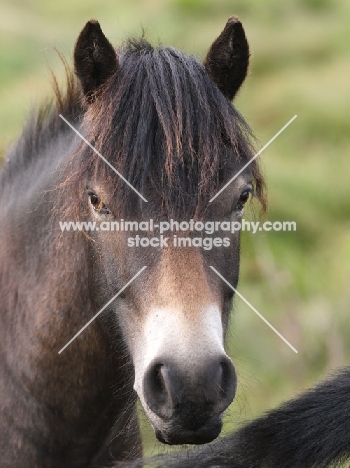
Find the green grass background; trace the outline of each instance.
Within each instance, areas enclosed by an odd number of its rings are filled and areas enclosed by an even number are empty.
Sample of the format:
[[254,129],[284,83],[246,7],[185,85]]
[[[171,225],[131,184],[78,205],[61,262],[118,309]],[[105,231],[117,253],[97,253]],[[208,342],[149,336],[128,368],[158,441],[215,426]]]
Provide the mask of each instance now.
[[[298,230],[294,233],[278,232],[243,235],[240,291],[300,352],[295,354],[237,297],[228,337],[228,349],[235,362],[239,377],[238,395],[225,420],[226,431],[289,398],[314,383],[332,369],[350,363],[350,186],[350,0],[215,0],[118,0],[84,1],[0,0],[0,159],[7,147],[18,135],[31,105],[50,93],[49,67],[62,77],[62,71],[54,47],[70,58],[76,37],[88,18],[98,18],[107,37],[116,45],[128,35],[139,35],[143,26],[149,39],[171,45],[202,57],[231,14],[238,15],[243,22],[252,52],[250,74],[235,104],[253,128],[262,146],[296,113],[299,117],[260,157],[268,185],[270,210],[265,218],[271,220],[296,220]],[[155,440],[142,414],[146,453],[165,450]],[[260,217],[251,213],[249,218]]]

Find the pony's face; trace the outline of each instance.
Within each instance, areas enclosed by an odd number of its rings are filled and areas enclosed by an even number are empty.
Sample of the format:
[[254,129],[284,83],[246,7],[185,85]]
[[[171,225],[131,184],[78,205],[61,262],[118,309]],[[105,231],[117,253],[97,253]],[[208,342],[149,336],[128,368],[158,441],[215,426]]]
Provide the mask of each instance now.
[[[218,436],[222,425],[221,421],[223,412],[232,401],[236,390],[236,376],[234,367],[224,348],[224,339],[231,307],[233,292],[210,267],[217,269],[233,287],[237,286],[239,270],[239,232],[212,232],[216,223],[232,225],[240,220],[252,183],[249,173],[244,173],[211,208],[221,216],[210,216],[200,219],[207,232],[201,235],[190,232],[163,232],[163,241],[167,246],[145,247],[137,246],[136,238],[159,241],[161,237],[158,228],[153,231],[101,232],[88,233],[93,237],[93,248],[98,259],[95,263],[98,275],[105,274],[108,286],[104,290],[99,306],[106,302],[142,268],[148,266],[112,304],[133,361],[135,372],[134,388],[138,395],[160,441],[170,444],[197,443],[206,443]],[[101,186],[95,186],[86,192],[86,202],[90,211],[89,219],[98,224],[120,222],[113,214],[112,200],[109,205],[103,203]],[[195,238],[205,242],[205,247],[179,247],[180,241],[193,242]],[[223,238],[227,245],[216,247],[215,243],[221,244]]]
[[[160,441],[170,444],[205,443],[217,437],[221,430],[223,413],[235,396],[237,380],[234,367],[224,348],[224,340],[234,291],[213,271],[212,266],[235,288],[238,282],[239,268],[239,231],[237,227],[254,183],[253,171],[248,167],[217,197],[203,209],[193,212],[193,219],[186,218],[192,211],[184,209],[182,218],[172,220],[167,216],[169,201],[164,205],[166,187],[156,190],[166,173],[166,164],[157,166],[160,174],[155,172],[148,160],[150,176],[137,185],[149,202],[142,201],[130,190],[130,198],[134,197],[129,216],[122,221],[119,216],[121,200],[112,187],[120,182],[116,174],[106,179],[97,168],[89,172],[82,201],[86,207],[88,218],[102,228],[89,234],[93,251],[95,282],[100,292],[99,302],[102,306],[145,266],[147,267],[114,301],[111,306],[133,361],[135,372],[134,387]],[[245,77],[248,63],[248,48],[241,24],[235,19],[230,19],[223,32],[212,46],[206,59],[206,76],[214,93],[221,91],[225,109],[231,108],[227,98],[232,99]],[[76,70],[81,82],[85,96],[92,107],[101,106],[101,114],[109,115],[108,105],[96,90],[117,71],[118,66],[116,53],[103,35],[97,23],[89,22],[78,39],[75,54]],[[205,182],[197,175],[201,173],[200,151],[208,153],[206,157],[217,161],[219,167],[225,164],[224,179],[214,187],[217,191],[245,165],[246,161],[236,157],[233,149],[222,136],[225,131],[225,123],[220,129],[210,151],[210,139],[207,148],[201,148],[201,129],[198,138],[191,136],[198,146],[193,152],[197,158],[194,171],[184,167],[178,178],[171,181],[179,186],[171,193],[190,192],[194,188],[185,181],[186,177],[197,178],[193,196],[200,197],[201,193],[197,186],[204,186]],[[157,130],[150,140],[151,130],[142,135],[146,142],[157,140]],[[112,139],[118,140],[121,134],[110,129]],[[160,121],[164,115],[155,107],[155,112]],[[223,161],[216,153],[221,152],[226,154]],[[125,222],[134,223],[126,230]],[[102,67],[101,73],[96,73],[97,66]],[[189,153],[189,147],[184,144],[185,152]],[[95,127],[90,115],[90,126]]]

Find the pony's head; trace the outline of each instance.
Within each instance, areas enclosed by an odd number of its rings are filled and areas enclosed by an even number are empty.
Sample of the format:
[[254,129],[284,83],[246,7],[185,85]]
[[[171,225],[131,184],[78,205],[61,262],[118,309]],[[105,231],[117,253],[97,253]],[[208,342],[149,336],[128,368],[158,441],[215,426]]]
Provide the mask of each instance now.
[[[146,199],[147,203],[98,156],[84,142],[73,158],[79,158],[79,175],[71,177],[79,203],[80,217],[94,222],[146,221],[153,219],[154,224],[163,227],[172,220],[204,224],[204,231],[198,234],[189,225],[188,232],[164,232],[162,241],[159,229],[135,232],[97,231],[89,233],[93,262],[92,277],[96,292],[96,307],[103,305],[143,267],[148,266],[110,306],[116,325],[121,332],[135,369],[134,387],[159,439],[170,444],[209,442],[220,434],[222,414],[234,398],[237,382],[234,366],[223,348],[233,292],[209,267],[214,266],[233,287],[237,286],[239,270],[239,232],[215,232],[215,223],[239,221],[249,194],[254,191],[263,202],[263,181],[256,162],[252,162],[217,198],[211,199],[253,156],[250,130],[230,102],[241,87],[247,73],[249,48],[241,23],[232,16],[211,47],[203,65],[195,59],[169,47],[154,48],[144,40],[130,41],[116,51],[103,34],[97,21],[89,21],[78,38],[74,52],[75,69],[83,91],[86,109],[80,128],[87,139],[112,166]],[[136,235],[145,237],[144,247],[137,243]]]

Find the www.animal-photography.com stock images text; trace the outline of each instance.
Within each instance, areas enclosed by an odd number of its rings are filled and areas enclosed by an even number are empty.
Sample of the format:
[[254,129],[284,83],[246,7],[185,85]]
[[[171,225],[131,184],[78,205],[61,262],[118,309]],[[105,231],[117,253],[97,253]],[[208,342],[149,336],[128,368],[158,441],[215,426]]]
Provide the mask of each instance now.
[[76,1],[0,0],[0,459],[0,468],[350,468],[350,301],[350,0],[127,0]]

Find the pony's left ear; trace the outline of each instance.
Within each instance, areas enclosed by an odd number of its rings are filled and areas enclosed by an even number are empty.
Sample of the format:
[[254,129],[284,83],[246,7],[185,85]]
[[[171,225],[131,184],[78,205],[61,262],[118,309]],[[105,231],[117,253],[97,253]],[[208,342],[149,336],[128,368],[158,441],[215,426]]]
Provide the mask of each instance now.
[[113,47],[104,35],[98,22],[93,20],[87,22],[84,28],[81,32],[77,40],[74,51],[74,62],[75,72],[81,83],[84,94],[88,102],[93,102],[95,91],[108,80],[108,78],[116,72],[118,67],[118,60],[116,52]]
[[232,16],[228,20],[224,29],[217,39],[213,43],[209,50],[204,62],[205,67],[210,77],[226,97],[230,100],[232,100],[240,88],[247,74],[249,62],[249,47],[242,24],[236,17]]

